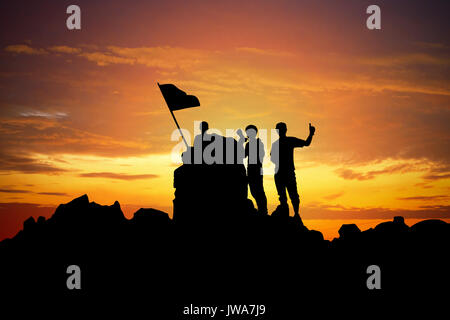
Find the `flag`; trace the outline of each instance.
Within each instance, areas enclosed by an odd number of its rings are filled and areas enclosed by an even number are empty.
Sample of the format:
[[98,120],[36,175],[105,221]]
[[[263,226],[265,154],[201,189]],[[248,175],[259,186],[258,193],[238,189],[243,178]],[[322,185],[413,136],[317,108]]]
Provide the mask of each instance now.
[[164,84],[160,85],[158,84],[164,98],[170,110],[172,111],[200,106],[200,103],[197,97],[192,95],[188,95],[183,91],[179,89],[173,84]]

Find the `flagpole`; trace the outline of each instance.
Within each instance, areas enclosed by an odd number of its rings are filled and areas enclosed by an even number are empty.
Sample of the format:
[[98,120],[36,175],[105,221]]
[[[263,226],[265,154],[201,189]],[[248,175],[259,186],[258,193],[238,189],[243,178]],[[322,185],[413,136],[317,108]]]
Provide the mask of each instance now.
[[[168,105],[166,100],[164,96],[164,99],[169,110],[177,127],[185,144],[187,149],[189,149],[189,146],[186,140],[178,123],[174,115],[174,114],[169,105]],[[160,87],[159,83],[157,83],[159,88],[161,88]],[[162,93],[161,89],[160,90]]]

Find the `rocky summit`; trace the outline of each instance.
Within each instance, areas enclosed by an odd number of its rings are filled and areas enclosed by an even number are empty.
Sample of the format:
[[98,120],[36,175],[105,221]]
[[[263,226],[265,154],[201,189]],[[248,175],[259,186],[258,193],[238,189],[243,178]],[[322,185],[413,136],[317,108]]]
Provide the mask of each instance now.
[[[441,220],[426,220],[409,227],[400,216],[363,232],[354,224],[344,224],[339,231],[339,237],[331,241],[324,240],[321,232],[304,228],[297,220],[285,214],[259,215],[248,198],[245,186],[245,172],[238,166],[222,169],[210,167],[205,171],[198,167],[184,165],[175,171],[174,220],[167,213],[152,209],[139,209],[130,220],[125,218],[118,202],[106,207],[91,201],[84,195],[58,207],[51,218],[28,218],[16,236],[0,242],[0,281],[2,289],[13,295],[57,296],[62,299],[77,297],[104,297],[138,296],[144,299],[153,312],[162,312],[168,320],[182,317],[181,306],[206,301],[216,304],[236,302],[266,304],[268,314],[301,314],[302,306],[348,299],[352,301],[388,301],[393,298],[427,295],[445,290],[448,283],[449,262],[447,258],[450,232],[450,225]],[[70,290],[67,285],[68,268],[75,264],[81,271],[81,290]],[[373,289],[368,284],[374,264],[381,272],[381,287]]]

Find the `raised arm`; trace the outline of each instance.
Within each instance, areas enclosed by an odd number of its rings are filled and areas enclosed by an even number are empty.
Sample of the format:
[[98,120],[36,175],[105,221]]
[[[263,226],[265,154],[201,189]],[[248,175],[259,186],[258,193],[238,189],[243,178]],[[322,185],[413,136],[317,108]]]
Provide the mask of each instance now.
[[310,125],[312,124],[310,122],[309,124],[309,135],[305,142],[305,146],[309,146],[311,144],[312,138],[315,133],[315,127]]
[[309,135],[306,140],[295,138],[293,138],[295,142],[294,143],[294,147],[302,147],[309,146],[311,143],[313,136],[315,132],[315,127],[311,126],[311,124],[309,124]]

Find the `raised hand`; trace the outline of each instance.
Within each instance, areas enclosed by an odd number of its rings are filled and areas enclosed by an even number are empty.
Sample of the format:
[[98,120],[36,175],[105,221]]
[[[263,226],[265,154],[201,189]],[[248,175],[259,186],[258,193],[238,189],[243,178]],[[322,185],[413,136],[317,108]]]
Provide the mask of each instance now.
[[309,125],[309,130],[311,135],[314,135],[315,131],[315,127],[310,125],[312,124],[310,122]]

